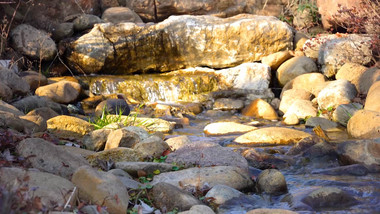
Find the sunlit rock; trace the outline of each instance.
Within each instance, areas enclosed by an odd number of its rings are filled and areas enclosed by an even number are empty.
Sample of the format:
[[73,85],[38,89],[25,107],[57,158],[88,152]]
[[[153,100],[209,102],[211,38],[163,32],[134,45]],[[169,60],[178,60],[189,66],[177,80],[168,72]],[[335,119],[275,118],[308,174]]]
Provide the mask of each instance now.
[[80,139],[85,135],[92,131],[94,128],[90,123],[84,120],[75,117],[63,115],[62,115],[49,119],[47,122],[47,128],[49,132],[53,133],[57,136],[64,138],[76,138]]
[[243,109],[242,114],[246,116],[250,116],[254,117],[261,118],[269,120],[275,120],[279,117],[278,116],[276,112],[272,106],[264,100],[262,99],[257,99],[252,102],[247,107]]
[[349,120],[347,126],[347,131],[353,138],[366,139],[370,139],[379,138],[380,136],[380,112],[373,111],[367,110],[358,110]]
[[216,123],[212,123],[207,125],[204,129],[205,134],[214,136],[221,135],[238,134],[242,134],[257,129],[256,127],[242,124],[234,122],[218,122]]
[[337,80],[329,82],[328,83],[319,93],[317,97],[317,101],[320,108],[325,109],[330,108],[328,107],[333,107],[335,108],[341,104],[346,104],[351,103],[352,99],[357,95],[357,91],[355,87],[356,86],[350,83],[350,82],[346,80],[340,79],[341,80]]

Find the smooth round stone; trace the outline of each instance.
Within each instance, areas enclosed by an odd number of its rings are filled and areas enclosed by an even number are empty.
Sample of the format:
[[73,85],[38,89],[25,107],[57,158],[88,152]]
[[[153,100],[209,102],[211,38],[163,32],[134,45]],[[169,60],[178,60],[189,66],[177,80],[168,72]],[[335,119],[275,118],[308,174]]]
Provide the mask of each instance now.
[[257,185],[257,190],[262,193],[266,193],[272,195],[280,195],[288,192],[285,178],[281,172],[275,169],[268,169],[261,172],[256,181]]
[[234,122],[220,122],[216,123],[212,123],[206,126],[204,129],[205,134],[214,136],[221,135],[237,134],[241,134],[249,132],[257,129],[257,127],[245,125]]

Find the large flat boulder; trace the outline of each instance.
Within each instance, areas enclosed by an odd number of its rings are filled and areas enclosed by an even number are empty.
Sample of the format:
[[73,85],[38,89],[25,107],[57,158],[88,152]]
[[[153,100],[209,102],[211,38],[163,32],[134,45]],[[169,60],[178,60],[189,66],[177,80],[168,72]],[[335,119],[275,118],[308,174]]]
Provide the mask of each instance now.
[[98,24],[89,32],[68,45],[67,58],[71,66],[85,73],[114,73],[125,74],[155,70],[165,72],[186,67],[205,66],[216,68],[231,67],[246,62],[258,61],[265,56],[280,51],[293,49],[293,34],[291,28],[285,23],[274,17],[259,16],[244,14],[224,19],[211,16],[172,16],[164,21],[154,25],[138,26],[132,23],[124,23],[116,25],[110,23]]

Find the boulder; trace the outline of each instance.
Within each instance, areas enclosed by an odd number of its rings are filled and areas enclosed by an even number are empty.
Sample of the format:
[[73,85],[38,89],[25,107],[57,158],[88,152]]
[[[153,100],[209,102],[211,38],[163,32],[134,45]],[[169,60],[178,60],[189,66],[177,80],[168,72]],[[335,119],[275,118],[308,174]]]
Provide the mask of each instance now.
[[28,70],[29,71],[24,71],[20,73],[20,77],[21,77],[29,84],[30,88],[31,91],[35,91],[38,87],[46,85],[48,81],[47,82],[47,78],[44,75],[37,72],[36,71]]
[[[11,89],[13,94],[24,95],[29,92],[30,88],[29,89],[29,84],[15,73],[12,71],[8,69],[1,66],[0,67],[0,78],[1,82]],[[5,90],[7,91],[2,92],[6,95],[7,95],[11,96],[8,94],[9,92],[6,88]]]
[[236,138],[233,142],[244,145],[286,145],[296,143],[300,140],[311,135],[305,132],[289,128],[275,127],[266,127],[268,128],[263,128],[252,131],[242,135]]
[[[66,179],[62,177],[48,173],[44,172],[40,172],[35,170],[26,170],[21,168],[9,167],[0,167],[0,185],[7,188],[20,191],[19,193],[26,194],[32,197],[31,200],[35,197],[40,197],[42,206],[50,210],[54,210],[55,206],[62,207],[67,203],[73,206],[75,203],[75,198],[78,196],[77,191],[73,192],[75,187],[73,183]],[[11,193],[16,194],[16,191]],[[2,191],[4,195],[4,190],[2,190]],[[72,199],[69,201],[67,200]]]
[[341,80],[337,80],[329,82],[326,87],[323,88],[320,92],[317,97],[317,101],[319,106],[319,108],[326,109],[330,107],[336,108],[338,106],[342,104],[346,104],[350,103],[357,94],[357,89],[356,91],[355,85],[351,84],[350,82],[346,80],[340,79]]
[[35,94],[42,97],[46,97],[54,101],[54,102],[66,104],[71,103],[78,99],[79,96],[81,91],[81,87],[80,84],[69,81],[59,81],[59,82],[39,87],[36,89]]
[[283,86],[288,82],[300,75],[308,73],[318,72],[318,68],[313,60],[305,56],[299,56],[290,59],[284,62],[277,70],[276,75],[280,85]]
[[47,122],[47,128],[49,132],[53,133],[57,136],[63,138],[75,138],[82,139],[82,137],[91,132],[94,128],[90,123],[84,120],[75,117],[63,115],[62,115],[49,119]]
[[20,119],[31,122],[29,128],[27,129],[32,130],[30,131],[34,133],[37,132],[43,132],[47,130],[47,123],[45,119],[43,117],[39,116],[34,116],[26,115],[24,116],[20,116]]
[[129,197],[127,189],[120,180],[116,176],[111,173],[102,172],[92,168],[88,166],[83,166],[78,169],[74,174],[72,178],[72,182],[78,187],[79,191],[79,197],[83,200],[88,201],[94,203],[99,206],[106,206],[108,211],[111,213],[125,213],[128,207],[130,197]]
[[379,103],[380,97],[380,81],[376,81],[378,82],[373,83],[371,87],[369,89],[366,99],[364,107],[365,110],[368,110],[380,112],[380,101]]
[[61,147],[53,144],[40,138],[29,138],[20,142],[17,147],[17,152],[23,157],[28,159],[33,167],[41,170],[47,172],[61,176],[65,178],[70,179],[72,175],[80,166],[89,165],[87,161],[82,157],[73,154],[65,150]]
[[13,129],[17,131],[22,132],[27,131],[26,125],[24,121],[17,116],[12,113],[5,111],[0,111],[0,128],[7,129]]
[[57,41],[59,41],[69,37],[73,35],[74,33],[74,24],[70,22],[66,22],[62,23],[56,24],[55,28],[52,31],[52,38]]
[[13,107],[14,106],[21,111],[25,112],[29,112],[35,109],[43,107],[47,107],[53,110],[57,113],[60,114],[64,112],[59,104],[52,101],[51,100],[44,97],[34,96],[27,96],[29,97],[25,97],[17,101],[12,103]]
[[74,26],[74,30],[80,32],[88,29],[92,29],[93,28],[95,24],[104,22],[98,17],[98,16],[90,14],[83,14],[79,16],[73,21]]
[[108,136],[111,132],[113,130],[107,129],[99,129],[91,132],[84,136],[83,141],[84,146],[85,144],[86,149],[96,151],[104,150],[107,140]]
[[288,116],[293,114],[297,116],[298,119],[305,119],[309,117],[313,117],[317,116],[317,110],[314,106],[312,102],[308,100],[304,100],[298,99],[291,104],[286,112],[283,116],[285,118],[289,117]]
[[279,195],[284,194],[288,192],[288,190],[285,178],[283,174],[279,171],[275,169],[266,169],[260,173],[256,181],[256,187],[258,191],[258,192],[273,195]]
[[[108,23],[96,25],[89,33],[82,36],[72,43],[68,44],[69,48],[67,59],[71,65],[85,73],[104,73],[108,72],[124,74],[154,70],[162,72],[176,70],[186,67],[205,66],[215,68],[231,67],[242,63],[260,60],[263,56],[283,50],[288,50],[292,48],[293,34],[289,26],[275,18],[242,14],[231,18],[223,19],[211,16],[172,16],[164,21],[157,24],[140,27],[132,23],[126,23],[115,25]],[[253,34],[249,29],[255,29]]]
[[109,133],[107,137],[107,140],[105,146],[105,150],[106,150],[119,147],[123,147],[132,148],[137,144],[146,138],[148,137],[142,138],[142,136],[135,132],[126,128],[122,128],[120,129],[114,130]]
[[364,66],[359,64],[353,63],[347,62],[349,63],[345,63],[337,72],[335,76],[336,79],[344,79],[350,81],[350,83],[354,84],[358,92],[360,90],[360,86],[359,81],[364,72],[368,69]]
[[372,85],[375,82],[380,80],[380,69],[376,67],[372,67],[372,68],[367,69],[361,76],[359,80],[359,93],[362,94],[367,94],[369,89]]
[[289,51],[283,51],[275,53],[274,53],[267,56],[263,57],[261,61],[262,63],[267,65],[270,66],[271,70],[277,70],[277,69],[282,63],[291,58],[292,58],[292,56]]
[[0,81],[0,100],[9,101],[13,98],[13,93],[10,87],[7,86],[9,85],[7,85],[2,81]]
[[106,22],[110,22],[116,24],[125,22],[142,23],[144,23],[143,22],[139,16],[132,10],[130,8],[124,7],[110,7],[104,11],[102,15],[102,19]]
[[8,112],[13,114],[17,116],[22,116],[25,114],[19,110],[15,107],[1,100],[0,101],[0,111]]
[[154,185],[158,183],[163,182],[169,183],[173,185],[187,190],[194,191],[198,189],[207,189],[219,184],[225,185],[231,187],[235,189],[240,190],[251,187],[252,185],[252,180],[250,179],[247,171],[237,167],[231,166],[216,166],[214,167],[198,167],[186,169],[178,171],[161,173],[161,174],[155,176],[152,184]]
[[239,134],[243,134],[247,132],[255,130],[257,128],[253,126],[245,125],[239,123],[233,122],[216,122],[218,123],[213,123],[209,124],[204,128],[204,132],[206,135],[217,136],[222,135]]
[[297,100],[301,100],[310,101],[313,96],[310,92],[303,89],[299,89],[295,88],[294,89],[290,89],[285,91],[283,91],[279,108],[279,110],[283,112],[284,113],[286,113],[291,105]]
[[290,81],[283,87],[282,94],[287,90],[292,89],[300,89],[305,90],[309,92],[315,96],[317,96],[321,89],[325,86],[326,82],[324,75],[320,73],[306,73],[308,74],[303,74],[297,77]]
[[12,30],[10,35],[12,42],[12,47],[18,51],[22,54],[27,56],[35,60],[52,60],[56,56],[57,52],[57,48],[55,43],[45,31],[39,30],[30,25],[26,24],[21,24],[16,27]]
[[253,101],[250,104],[242,110],[242,114],[245,116],[249,116],[253,117],[266,119],[269,120],[275,120],[279,117],[278,116],[274,108],[268,103],[265,100],[261,99],[257,99]]
[[348,126],[347,125],[348,122],[355,113],[356,112],[361,109],[363,109],[363,105],[362,105],[358,103],[351,103],[347,104],[342,104],[337,107],[333,113],[332,118],[332,120],[339,123],[344,126]]
[[359,110],[354,114],[348,122],[347,127],[347,131],[352,138],[369,139],[379,138],[380,136],[380,112],[378,112],[367,110]]
[[142,158],[144,159],[159,158],[165,151],[170,150],[170,148],[167,143],[160,138],[160,137],[153,135],[149,137],[145,139],[144,139],[133,146],[133,148],[136,152],[140,153]]
[[370,140],[365,140],[349,141],[339,144],[337,150],[339,162],[344,165],[358,164],[362,164],[368,167],[372,165],[380,165],[380,138]]
[[54,117],[59,116],[59,114],[50,108],[48,107],[39,107],[41,108],[37,108],[27,113],[29,114],[26,115],[31,116],[40,116],[46,121]]

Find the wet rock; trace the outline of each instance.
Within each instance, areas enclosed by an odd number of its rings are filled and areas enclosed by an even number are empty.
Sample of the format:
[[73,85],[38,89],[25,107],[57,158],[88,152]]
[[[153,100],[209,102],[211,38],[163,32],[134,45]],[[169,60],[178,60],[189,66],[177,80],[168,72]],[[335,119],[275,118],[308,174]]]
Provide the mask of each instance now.
[[110,22],[115,24],[127,22],[139,23],[143,23],[143,22],[139,16],[132,10],[130,8],[124,7],[110,7],[104,11],[102,15],[102,19],[106,22]]
[[90,201],[100,206],[106,206],[108,211],[111,213],[123,213],[127,210],[129,201],[129,196],[126,188],[122,188],[123,184],[116,176],[110,173],[101,172],[94,169],[88,166],[83,166],[78,169],[74,174],[72,178],[72,182],[78,187],[79,191],[79,198],[86,201]]
[[212,123],[207,125],[204,129],[204,133],[207,135],[216,136],[220,135],[239,134],[243,134],[253,130],[257,129],[257,128],[253,126],[245,125],[239,123],[233,122],[218,122],[216,123]]
[[155,184],[150,192],[156,206],[164,213],[171,211],[176,208],[180,211],[189,210],[192,206],[197,205],[202,205],[202,203],[188,192],[168,183],[160,182]]
[[119,162],[115,163],[115,167],[119,169],[121,169],[125,171],[129,174],[135,177],[138,177],[138,171],[141,170],[147,173],[148,174],[154,174],[154,171],[158,170],[162,173],[164,172],[168,172],[172,171],[173,165],[171,164],[165,163],[145,162],[129,162],[125,161],[123,162]]
[[195,143],[184,146],[169,154],[166,160],[167,163],[172,163],[182,164],[188,167],[194,166],[194,165],[202,167],[209,166],[235,166],[244,169],[248,169],[248,164],[245,158],[240,155],[229,148],[223,147],[217,144],[212,144],[204,142]]
[[0,111],[8,112],[14,114],[16,116],[23,116],[24,114],[24,113],[20,111],[15,107],[1,100],[0,101]]
[[319,73],[306,73],[308,74],[303,74],[298,76],[292,80],[287,83],[283,88],[282,95],[286,90],[293,89],[300,89],[305,90],[309,92],[315,96],[317,96],[320,91],[325,84],[325,78],[323,74]]
[[190,210],[177,213],[179,214],[215,214],[215,212],[209,207],[205,205],[193,205],[190,209]]
[[289,210],[281,209],[273,209],[259,208],[261,209],[256,209],[248,211],[246,214],[295,214],[297,213]]
[[347,127],[347,131],[352,138],[370,139],[379,138],[380,136],[380,112],[371,111],[367,110],[359,110],[354,114],[348,122]]
[[119,147],[124,147],[131,148],[143,140],[139,134],[133,131],[129,130],[125,128],[121,128],[121,129],[114,130],[109,133],[105,146],[105,150],[106,150]]
[[[39,197],[43,206],[52,211],[55,207],[52,206],[52,204],[59,207],[63,207],[69,199],[72,194],[71,202],[70,200],[67,204],[73,205],[77,196],[77,191],[74,193],[71,192],[74,190],[74,184],[68,180],[59,176],[54,175],[49,173],[41,172],[34,170],[25,170],[20,168],[10,167],[0,167],[0,186],[6,186],[13,190],[19,190],[23,189],[23,193],[32,195],[34,197]],[[3,194],[5,192],[2,190]]]
[[10,87],[9,87],[2,81],[0,81],[0,99],[6,101],[10,101],[12,99],[13,95],[13,93]]
[[51,108],[53,110],[57,113],[60,114],[63,112],[60,105],[44,97],[34,96],[30,96],[23,98],[11,104],[14,106],[20,110],[20,111],[27,112],[31,111],[38,108],[45,107]]
[[338,188],[332,187],[322,187],[312,192],[302,199],[302,202],[317,210],[322,209],[345,207],[353,205],[357,203],[356,199],[350,195],[346,192]]
[[317,114],[317,109],[316,109],[311,101],[307,100],[296,99],[289,107],[285,114],[284,113],[283,117],[288,117],[288,115],[294,114],[296,115],[298,119],[304,119],[310,117],[315,117]]
[[52,38],[57,41],[59,41],[69,37],[73,35],[74,33],[74,24],[70,22],[63,22],[65,23],[60,23],[56,25],[52,31]]
[[326,163],[331,162],[335,162],[337,158],[337,155],[336,148],[332,145],[328,143],[324,142],[320,143],[318,143],[314,145],[313,145],[303,152],[303,157],[307,157],[310,161],[311,160],[318,165],[322,165],[322,167],[326,166]]
[[27,24],[21,24],[12,30],[10,36],[11,36],[12,44],[13,48],[18,51],[22,54],[27,56],[35,60],[52,60],[57,53],[57,48],[55,43],[46,32],[37,29]]
[[286,154],[287,155],[297,155],[302,153],[312,146],[318,143],[325,142],[325,140],[316,136],[309,136],[311,137],[307,137],[301,140],[289,150]]
[[138,153],[132,149],[128,148],[120,147],[119,148],[115,148],[104,151],[98,152],[92,155],[88,156],[87,157],[88,162],[93,166],[98,166],[102,163],[99,162],[108,162],[106,161],[119,162],[127,161],[134,162],[141,161],[142,159]]
[[235,189],[228,186],[222,185],[215,185],[214,187],[209,190],[205,196],[207,201],[207,198],[212,198],[212,203],[214,203],[218,205],[224,204],[227,201],[236,197],[243,195],[243,193]]
[[81,87],[80,84],[69,81],[59,81],[59,82],[44,86],[38,87],[35,92],[35,94],[39,96],[43,96],[47,97],[55,102],[60,103],[66,104],[71,103],[78,99],[79,96],[81,91]]
[[319,117],[311,117],[307,119],[305,125],[308,127],[313,127],[320,126],[323,130],[327,130],[337,128],[339,125],[335,122],[332,121],[325,118]]
[[190,139],[185,135],[181,135],[181,136],[170,138],[166,140],[165,141],[173,151],[174,151],[184,146],[192,143]]
[[265,101],[261,99],[256,99],[243,109],[242,114],[245,116],[250,116],[258,118],[261,118],[269,120],[275,120],[279,117],[278,116],[275,110],[270,104]]
[[55,145],[52,143],[39,138],[29,138],[20,142],[17,148],[17,152],[23,157],[28,157],[28,161],[30,161],[33,167],[47,172],[61,176],[65,178],[70,179],[75,170],[81,166],[88,165],[88,162],[82,157],[74,155],[60,147]]
[[379,103],[380,97],[380,81],[376,81],[378,82],[373,83],[369,90],[367,95],[364,109],[367,110],[375,111],[380,112],[380,101]]
[[231,166],[217,166],[213,167],[199,167],[186,169],[178,171],[162,173],[154,177],[152,185],[162,182],[165,182],[187,190],[206,189],[211,188],[216,185],[220,184],[224,185],[229,186],[235,189],[240,190],[248,188],[252,186],[252,182],[246,170],[237,167]]
[[34,116],[26,115],[24,116],[20,116],[20,119],[28,121],[32,123],[28,129],[32,131],[30,132],[43,132],[47,130],[47,123],[45,119],[40,116]]
[[215,101],[213,107],[214,110],[239,110],[243,109],[244,105],[243,101],[241,100],[226,98],[220,98]]
[[[24,95],[29,92],[30,88],[28,83],[20,77],[14,72],[8,69],[1,66],[0,67],[0,78],[2,83],[3,83],[12,90],[12,93],[15,94]],[[4,92],[2,93],[6,93],[8,92]]]
[[317,97],[317,101],[320,108],[325,109],[332,107],[336,108],[338,105],[351,103],[352,99],[357,95],[357,92],[355,86],[348,81],[346,80],[340,79],[342,80],[337,80],[329,82],[328,85],[321,90]]
[[276,75],[280,85],[284,86],[285,84],[298,76],[306,73],[310,73],[317,72],[318,70],[317,66],[313,60],[305,56],[298,56],[300,57],[295,57],[288,60],[281,65],[277,70]]
[[339,156],[339,162],[345,165],[354,164],[362,164],[366,166],[376,165],[380,165],[380,139],[367,140],[350,141],[339,144],[337,148],[337,152]]
[[361,76],[359,80],[359,93],[362,94],[367,94],[369,90],[373,83],[380,80],[380,69],[376,67],[372,67],[372,68],[367,69]]
[[240,213],[246,213],[250,210],[258,208],[267,206],[266,203],[260,196],[256,195],[244,195],[244,194],[227,201],[223,204],[218,207],[217,209],[217,213],[219,214]]
[[133,148],[136,152],[140,153],[142,158],[145,159],[158,158],[166,151],[170,149],[169,145],[159,137],[153,135],[139,142],[133,146]]
[[84,120],[75,117],[63,115],[62,115],[49,119],[47,122],[47,128],[49,132],[53,133],[57,136],[63,138],[75,138],[82,139],[82,137],[94,130],[93,126],[88,122]]
[[345,175],[358,176],[364,176],[368,174],[369,173],[368,169],[364,166],[360,164],[355,164],[351,165],[343,166],[331,168],[319,170],[315,170],[311,172],[314,174],[321,174],[339,176]]
[[333,113],[332,117],[333,121],[337,122],[344,126],[347,126],[347,124],[350,119],[358,110],[363,109],[363,105],[362,105],[358,103],[352,103],[348,104],[342,104],[337,107]]
[[271,67],[271,70],[275,70],[284,62],[292,57],[292,56],[289,51],[282,51],[280,52],[274,53],[267,56],[263,57],[261,61],[262,63],[267,65]]
[[264,193],[272,195],[280,195],[288,192],[286,181],[285,178],[281,172],[275,169],[268,169],[261,172],[256,181],[256,186],[257,190],[261,193]]
[[279,108],[279,110],[283,112],[284,113],[286,113],[291,105],[297,100],[306,100],[308,101],[312,98],[312,94],[310,92],[303,89],[299,89],[295,88],[296,89],[291,89],[284,91],[283,91]]
[[93,28],[95,24],[104,22],[97,16],[89,14],[82,14],[73,21],[74,26],[74,30],[79,32],[82,31]]
[[[272,154],[274,153],[278,153],[278,151],[274,150],[267,152],[262,151],[258,151],[252,148],[250,148],[242,152],[242,154],[247,160],[250,167],[261,172],[261,170],[277,168],[281,168],[283,169],[289,167],[292,163],[294,161],[284,158],[284,156],[276,156]],[[254,173],[254,176],[258,176],[258,173]]]
[[86,149],[96,151],[104,150],[108,135],[112,132],[111,131],[110,129],[98,129],[100,130],[95,130],[84,136],[83,140],[83,144],[86,146]]
[[338,79],[344,79],[350,81],[350,83],[354,84],[358,92],[360,90],[359,81],[364,72],[368,69],[364,66],[359,64],[353,63],[347,62],[349,63],[345,63],[337,72],[335,76],[337,80]]
[[44,75],[37,72],[36,71],[28,70],[29,71],[24,71],[20,73],[20,77],[21,77],[29,84],[30,88],[31,91],[35,91],[38,87],[46,85],[48,81],[47,82],[47,78]]
[[95,113],[96,116],[100,117],[104,111],[108,114],[112,114],[119,115],[119,114],[124,115],[129,115],[130,111],[129,105],[127,103],[124,99],[108,99],[106,100],[101,102],[96,106]]
[[[68,57],[70,64],[81,68],[86,73],[98,73],[102,70],[125,74],[140,71],[158,70],[162,72],[176,70],[187,67],[205,66],[215,68],[231,67],[244,62],[250,62],[259,60],[265,55],[292,48],[293,35],[289,26],[275,18],[243,14],[231,18],[221,19],[211,16],[172,16],[164,21],[154,25],[148,25],[141,27],[131,23],[124,23],[120,25],[113,25],[109,23],[96,25],[88,34],[82,36],[70,45],[71,53]],[[229,44],[228,49],[224,48],[224,44]],[[249,51],[256,48],[255,54]],[[256,29],[254,33],[247,29]],[[125,56],[134,56],[126,60]],[[260,46],[256,44],[260,39]],[[145,50],[151,50],[154,46],[153,52]],[[239,43],[232,42],[240,40]],[[259,49],[257,47],[264,47]]]
[[263,128],[252,131],[240,136],[233,141],[237,143],[245,145],[285,145],[295,143],[302,139],[311,135],[305,132],[289,128],[275,127],[266,127],[268,128]]

